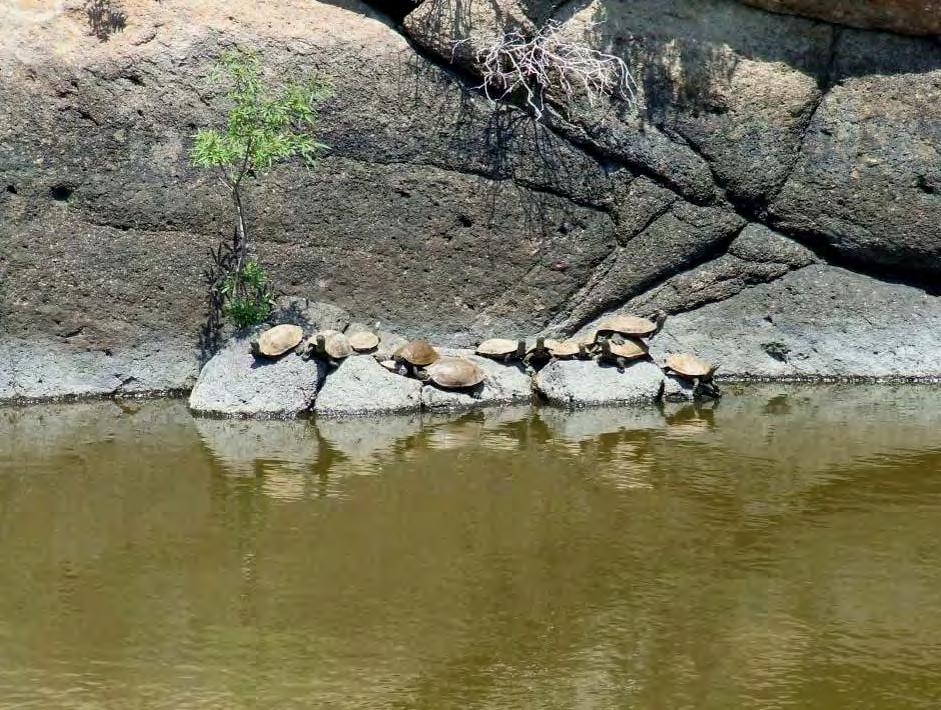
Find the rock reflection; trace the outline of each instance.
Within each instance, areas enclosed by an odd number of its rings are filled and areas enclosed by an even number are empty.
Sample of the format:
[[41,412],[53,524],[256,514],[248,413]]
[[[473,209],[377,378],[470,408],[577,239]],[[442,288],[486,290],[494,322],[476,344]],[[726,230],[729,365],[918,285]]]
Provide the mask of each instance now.
[[306,421],[260,421],[225,419],[214,419],[199,417],[194,420],[197,431],[213,460],[227,476],[253,476],[290,473],[299,474],[309,473],[318,458],[319,444],[316,432]]

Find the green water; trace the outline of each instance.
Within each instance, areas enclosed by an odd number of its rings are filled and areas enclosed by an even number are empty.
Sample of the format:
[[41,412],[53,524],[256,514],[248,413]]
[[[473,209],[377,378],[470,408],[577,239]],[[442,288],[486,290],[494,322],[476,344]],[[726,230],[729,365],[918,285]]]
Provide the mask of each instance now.
[[398,417],[373,422],[255,423],[192,419],[180,402],[103,403],[0,409],[0,708],[938,708],[941,698],[941,390],[928,387],[770,387],[733,391],[715,407],[575,412],[519,409],[458,417]]

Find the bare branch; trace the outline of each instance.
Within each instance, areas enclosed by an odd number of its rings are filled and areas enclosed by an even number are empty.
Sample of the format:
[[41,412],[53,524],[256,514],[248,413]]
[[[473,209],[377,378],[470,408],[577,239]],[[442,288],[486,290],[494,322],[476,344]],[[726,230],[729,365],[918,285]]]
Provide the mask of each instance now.
[[[562,25],[556,20],[550,20],[531,35],[518,30],[510,31],[495,39],[492,43],[477,50],[475,57],[483,81],[478,87],[490,101],[498,101],[519,92],[525,105],[530,109],[537,120],[542,118],[548,94],[558,92],[566,102],[575,99],[577,95],[583,95],[592,107],[603,97],[614,97],[625,101],[632,110],[639,104],[637,84],[628,67],[621,58],[566,39],[562,36]],[[452,61],[459,47],[471,40],[463,39],[452,42]]]

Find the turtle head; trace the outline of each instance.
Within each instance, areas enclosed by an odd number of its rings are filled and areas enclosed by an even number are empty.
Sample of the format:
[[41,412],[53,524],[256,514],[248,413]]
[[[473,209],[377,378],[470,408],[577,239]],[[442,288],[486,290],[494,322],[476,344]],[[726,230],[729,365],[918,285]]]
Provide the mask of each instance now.
[[315,348],[317,353],[323,355],[326,353],[326,338],[323,334],[318,334],[315,341],[316,345]]
[[653,320],[657,327],[653,334],[655,334],[661,330],[664,324],[667,319],[668,315],[664,310],[659,309],[653,313],[650,320]]
[[545,338],[540,336],[536,338],[536,343],[535,348],[537,351],[541,351],[545,350]]
[[518,359],[522,359],[525,357],[527,350],[526,343],[525,339],[519,339],[517,345],[516,356]]

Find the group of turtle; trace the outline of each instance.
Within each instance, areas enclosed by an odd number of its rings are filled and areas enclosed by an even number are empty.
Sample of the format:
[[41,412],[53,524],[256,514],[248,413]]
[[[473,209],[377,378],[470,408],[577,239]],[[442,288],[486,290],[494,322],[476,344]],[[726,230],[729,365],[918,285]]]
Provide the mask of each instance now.
[[[580,337],[563,340],[536,338],[534,347],[528,347],[525,340],[490,339],[481,343],[476,350],[477,354],[506,361],[518,361],[537,371],[553,360],[592,359],[613,364],[622,372],[634,361],[651,360],[647,341],[660,331],[666,319],[666,313],[659,311],[650,318],[628,315],[616,315],[602,321],[592,330]],[[719,392],[713,381],[713,376],[718,368],[691,354],[668,354],[662,367],[665,371],[691,383],[698,394],[718,398]]]
[[[635,361],[651,360],[647,341],[659,332],[666,319],[666,313],[659,312],[650,318],[628,315],[616,315],[601,322],[596,328],[580,338],[561,340],[537,337],[532,347],[523,339],[515,340],[495,338],[482,341],[475,350],[477,355],[508,363],[517,363],[537,372],[554,360],[592,359],[613,364],[622,371]],[[375,333],[363,330],[348,335],[335,330],[320,331],[306,339],[300,326],[284,324],[266,330],[251,344],[255,356],[278,357],[292,350],[306,358],[319,357],[334,365],[354,353],[377,354],[382,339]],[[478,365],[467,358],[443,355],[426,340],[412,340],[398,347],[388,359],[381,359],[380,364],[391,372],[431,383],[443,389],[472,390],[482,384],[486,375]],[[672,354],[667,356],[663,368],[667,372],[690,382],[699,395],[717,397],[719,393],[712,380],[717,368],[690,354]]]

